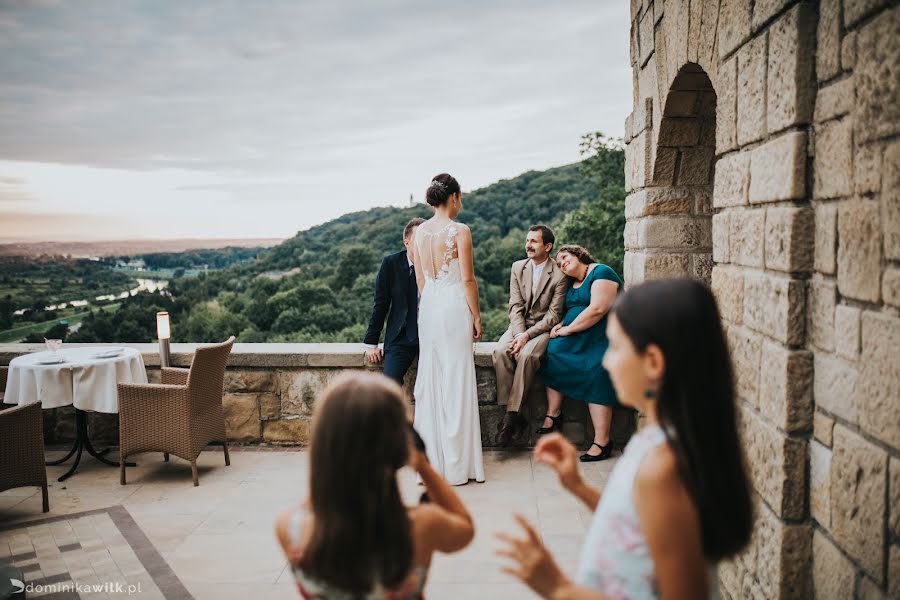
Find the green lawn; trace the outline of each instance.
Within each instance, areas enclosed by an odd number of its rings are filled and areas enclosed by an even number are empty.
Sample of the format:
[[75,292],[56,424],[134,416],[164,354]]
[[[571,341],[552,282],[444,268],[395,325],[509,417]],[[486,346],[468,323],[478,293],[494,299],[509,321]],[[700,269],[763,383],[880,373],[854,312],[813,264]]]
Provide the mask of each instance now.
[[[16,327],[8,330],[0,331],[0,343],[9,343],[21,341],[31,333],[45,331],[61,320],[67,320],[70,328],[80,322],[88,315],[90,311],[83,311],[69,315],[60,314],[58,318],[54,320],[38,323],[32,323]],[[101,310],[108,312],[115,312],[120,307],[118,303],[97,307]]]

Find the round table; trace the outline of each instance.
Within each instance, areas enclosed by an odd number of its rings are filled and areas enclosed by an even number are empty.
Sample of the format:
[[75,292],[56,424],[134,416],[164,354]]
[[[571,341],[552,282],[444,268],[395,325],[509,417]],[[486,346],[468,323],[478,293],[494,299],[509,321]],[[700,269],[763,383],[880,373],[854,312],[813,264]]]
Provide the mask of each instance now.
[[97,452],[91,445],[87,435],[87,411],[118,414],[117,383],[147,383],[146,372],[141,354],[135,349],[120,347],[87,347],[73,348],[67,347],[56,352],[62,362],[52,364],[48,362],[55,355],[48,351],[20,356],[10,361],[4,398],[4,404],[25,404],[40,402],[43,408],[54,408],[71,405],[75,406],[76,426],[76,440],[70,452],[63,459],[46,463],[54,466],[66,461],[73,455],[77,455],[70,470],[58,479],[63,481],[73,474],[78,465],[83,449],[103,463],[113,466],[119,465],[102,457],[108,450]]

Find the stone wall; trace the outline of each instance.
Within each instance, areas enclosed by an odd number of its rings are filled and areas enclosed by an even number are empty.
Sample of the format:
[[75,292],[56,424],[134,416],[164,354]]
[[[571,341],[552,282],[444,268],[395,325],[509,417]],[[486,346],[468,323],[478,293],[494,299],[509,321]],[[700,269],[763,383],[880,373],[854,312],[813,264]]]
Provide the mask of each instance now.
[[[365,362],[363,346],[359,344],[235,344],[226,371],[223,402],[226,422],[226,433],[230,443],[286,445],[304,445],[308,442],[316,397],[329,382],[341,373],[356,370],[378,370]],[[495,376],[491,361],[492,343],[477,343],[475,353],[476,371],[483,446],[493,448],[498,424],[506,409],[497,405]],[[566,400],[563,407],[565,435],[579,444],[589,442],[593,435],[585,403]],[[45,411],[45,442],[49,444],[66,443],[74,438],[74,408],[65,407]],[[93,413],[89,421],[89,436],[99,442],[118,444],[118,416]],[[533,423],[529,439],[519,440],[522,447],[532,445],[535,439],[534,433],[546,411],[546,397],[542,386],[535,385],[526,407]],[[634,426],[632,411],[621,409],[614,416],[612,438],[620,444],[625,444]],[[159,382],[159,359],[156,344],[126,344],[141,350],[150,382]],[[43,346],[22,344],[0,345],[0,369],[5,369],[13,358],[24,353],[43,350]],[[171,365],[188,368],[196,346],[191,344],[173,344]],[[413,368],[406,378],[405,391],[413,411],[412,392],[416,373]]]
[[887,0],[631,0],[631,50],[635,109],[626,121],[626,285],[661,276],[690,275],[709,280],[718,298],[736,369],[742,433],[757,503],[757,525],[749,550],[720,570],[724,591],[732,598],[900,598],[900,237],[900,6]]

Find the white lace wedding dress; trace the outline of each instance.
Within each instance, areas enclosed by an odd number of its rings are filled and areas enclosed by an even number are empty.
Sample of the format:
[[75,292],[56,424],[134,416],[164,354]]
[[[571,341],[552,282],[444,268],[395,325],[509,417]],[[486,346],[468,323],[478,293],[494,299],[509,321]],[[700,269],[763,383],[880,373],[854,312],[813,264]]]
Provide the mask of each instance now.
[[433,466],[450,484],[461,485],[472,479],[484,482],[484,473],[473,348],[473,319],[466,300],[461,276],[456,237],[460,228],[457,223],[451,222],[439,231],[427,232],[425,224],[417,228],[415,241],[418,259],[425,277],[425,284],[421,294],[418,317],[419,351],[417,375],[414,391],[415,403],[414,426],[425,442],[429,460]]

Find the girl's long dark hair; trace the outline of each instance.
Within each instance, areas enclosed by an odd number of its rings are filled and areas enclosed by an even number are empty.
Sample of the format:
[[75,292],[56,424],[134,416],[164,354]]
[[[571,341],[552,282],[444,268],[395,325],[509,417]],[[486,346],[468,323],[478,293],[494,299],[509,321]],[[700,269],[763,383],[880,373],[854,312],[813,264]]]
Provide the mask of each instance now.
[[638,352],[643,352],[651,342],[660,348],[665,360],[665,372],[657,402],[658,419],[670,445],[676,453],[679,471],[695,503],[701,524],[704,553],[708,560],[715,561],[734,555],[748,543],[752,526],[752,507],[749,486],[737,429],[735,397],[732,366],[715,299],[708,288],[695,279],[652,280],[632,288],[618,298],[613,310],[618,322]]
[[395,383],[380,375],[360,373],[341,377],[330,385],[320,398],[310,450],[310,496],[314,521],[312,535],[300,563],[301,568],[311,576],[354,594],[364,594],[380,583],[389,589],[401,584],[412,568],[413,548],[411,524],[398,487],[396,472],[408,462],[410,447],[407,417],[401,390]]

